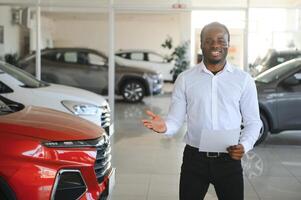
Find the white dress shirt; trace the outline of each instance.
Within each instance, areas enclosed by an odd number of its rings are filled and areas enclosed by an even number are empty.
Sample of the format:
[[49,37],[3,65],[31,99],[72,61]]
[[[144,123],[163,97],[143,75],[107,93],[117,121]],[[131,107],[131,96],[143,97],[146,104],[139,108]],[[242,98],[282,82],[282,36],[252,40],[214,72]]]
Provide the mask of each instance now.
[[224,130],[239,129],[243,120],[244,128],[240,136],[239,143],[243,145],[246,153],[252,149],[258,138],[262,124],[260,119],[259,108],[255,83],[251,76],[247,73],[227,63],[222,71],[219,72],[215,75],[206,68],[203,62],[190,69],[180,74],[175,83],[168,115],[166,119],[166,124],[167,128],[166,135],[172,135],[176,133],[182,125],[187,117],[187,131],[184,138],[185,143],[191,146],[198,148],[200,142],[202,130]]

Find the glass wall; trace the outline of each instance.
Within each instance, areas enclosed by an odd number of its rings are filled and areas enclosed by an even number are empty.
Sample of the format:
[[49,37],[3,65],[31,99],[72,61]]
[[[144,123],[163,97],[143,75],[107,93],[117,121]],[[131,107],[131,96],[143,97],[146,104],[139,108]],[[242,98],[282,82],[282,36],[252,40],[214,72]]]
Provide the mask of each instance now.
[[258,59],[262,58],[266,55],[267,51],[271,49],[279,51],[283,50],[294,49],[300,49],[301,45],[299,14],[298,9],[295,9],[255,8],[250,9],[249,24],[249,60],[251,63]]
[[198,58],[202,53],[200,47],[200,34],[203,26],[211,22],[216,21],[224,24],[228,27],[231,37],[230,42],[230,46],[228,54],[228,59],[230,62],[243,69],[244,61],[244,32],[246,24],[245,23],[245,10],[218,10],[220,11],[214,10],[200,10],[198,11],[192,11],[191,17],[192,19],[192,26],[191,24],[192,33],[191,38],[193,46],[191,54],[194,59],[193,60],[197,62]]

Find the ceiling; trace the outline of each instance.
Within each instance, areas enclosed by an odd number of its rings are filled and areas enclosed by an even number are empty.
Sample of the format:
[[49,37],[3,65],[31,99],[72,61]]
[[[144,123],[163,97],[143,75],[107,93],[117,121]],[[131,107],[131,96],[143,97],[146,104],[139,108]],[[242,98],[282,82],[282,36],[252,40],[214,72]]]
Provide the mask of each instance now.
[[[276,8],[301,8],[301,0],[214,0],[216,1],[208,0],[111,0],[115,4],[113,4],[116,9],[155,9],[189,9],[187,10],[196,9],[217,9],[224,8],[228,9],[237,8],[246,8],[249,2],[249,7],[261,7],[268,8],[266,7]],[[0,0],[0,5],[30,5],[35,6],[39,1],[41,6],[62,7],[78,7],[95,8],[108,7],[110,0],[4,0]]]

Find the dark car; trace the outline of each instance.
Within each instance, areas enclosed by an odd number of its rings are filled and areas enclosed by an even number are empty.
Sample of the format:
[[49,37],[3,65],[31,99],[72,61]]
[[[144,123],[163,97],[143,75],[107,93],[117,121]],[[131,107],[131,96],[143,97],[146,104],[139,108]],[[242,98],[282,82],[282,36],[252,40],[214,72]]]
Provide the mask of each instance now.
[[251,64],[250,71],[253,76],[256,76],[265,71],[277,65],[292,59],[296,58],[301,57],[301,51],[295,50],[289,50],[277,51],[273,49],[272,49],[267,52],[263,59],[259,59],[258,57],[252,66]]
[[[108,58],[102,53],[93,49],[81,48],[53,48],[51,49],[46,49],[41,51],[41,79],[47,82],[67,85],[84,89],[103,95],[108,95]],[[129,102],[138,102],[142,100],[144,96],[160,93],[163,83],[161,75],[152,70],[136,68],[137,67],[125,67],[121,66],[116,63],[115,80],[115,91],[117,95],[122,95],[125,100]],[[19,60],[18,66],[32,74],[35,74],[35,55],[33,54]]]
[[258,93],[260,112],[260,116],[263,123],[263,127],[261,131],[260,137],[257,142],[257,144],[261,143],[267,136],[269,131],[272,134],[278,133],[285,130],[301,130],[301,58],[297,58],[286,62],[276,66],[264,72],[255,78],[255,82],[257,87]]

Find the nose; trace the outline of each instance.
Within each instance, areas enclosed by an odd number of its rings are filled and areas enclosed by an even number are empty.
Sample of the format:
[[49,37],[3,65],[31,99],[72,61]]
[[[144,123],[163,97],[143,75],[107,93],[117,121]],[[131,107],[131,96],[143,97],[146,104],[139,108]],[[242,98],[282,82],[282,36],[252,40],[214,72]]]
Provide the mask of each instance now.
[[211,41],[210,46],[212,48],[217,48],[221,46],[217,41]]

